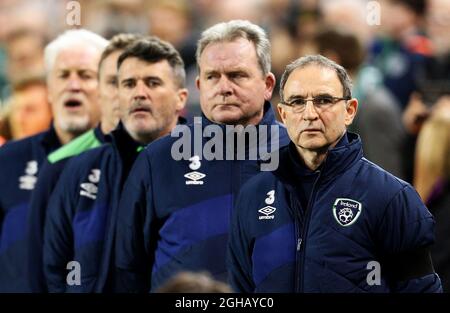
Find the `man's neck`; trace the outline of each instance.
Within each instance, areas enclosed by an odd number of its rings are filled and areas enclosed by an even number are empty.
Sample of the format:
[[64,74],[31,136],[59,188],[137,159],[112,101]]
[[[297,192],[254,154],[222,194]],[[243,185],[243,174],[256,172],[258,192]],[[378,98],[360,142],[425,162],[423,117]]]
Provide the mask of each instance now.
[[108,120],[104,119],[106,120],[102,120],[100,124],[100,127],[103,134],[108,134],[116,128],[117,124],[118,123],[113,123]]
[[55,131],[59,140],[62,146],[68,143],[76,137],[78,136],[78,134],[76,135],[72,133],[67,132],[62,130],[57,127],[55,127]]
[[304,163],[307,168],[313,171],[315,171],[325,160],[329,150],[333,148],[340,142],[342,138],[346,133],[344,132],[335,142],[331,144],[315,150],[306,149],[296,145],[296,149]]
[[313,171],[314,171],[323,163],[326,158],[328,150],[328,147],[318,150],[309,150],[296,146],[296,149],[304,163],[307,168]]

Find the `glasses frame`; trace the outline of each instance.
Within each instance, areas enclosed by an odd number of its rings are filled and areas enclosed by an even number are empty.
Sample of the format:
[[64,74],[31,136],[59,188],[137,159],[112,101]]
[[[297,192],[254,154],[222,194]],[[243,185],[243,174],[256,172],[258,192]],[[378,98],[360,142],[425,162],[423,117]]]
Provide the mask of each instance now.
[[[304,104],[302,105],[294,105],[293,103],[294,101],[298,101],[300,99],[296,99],[290,102],[280,101],[281,104],[291,107],[293,110],[299,113],[305,111],[308,102],[311,101],[315,109],[319,109],[320,110],[324,108],[330,107],[340,101],[344,100],[346,101],[351,100],[351,97],[335,97],[321,96],[317,96],[319,97],[315,97],[304,99],[303,98]],[[332,99],[332,102],[329,104],[321,104],[317,103],[319,99],[323,99],[326,98]]]

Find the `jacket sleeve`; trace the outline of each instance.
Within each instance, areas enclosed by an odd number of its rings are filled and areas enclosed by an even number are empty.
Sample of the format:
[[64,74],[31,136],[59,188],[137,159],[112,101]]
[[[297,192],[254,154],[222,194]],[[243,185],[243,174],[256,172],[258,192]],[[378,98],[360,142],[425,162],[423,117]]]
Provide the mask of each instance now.
[[232,217],[229,242],[228,247],[228,257],[229,283],[235,292],[249,293],[254,292],[255,287],[252,277],[252,267],[251,252],[252,250],[251,243],[246,233],[246,229],[245,225],[249,223],[245,218],[245,214],[249,209],[249,205],[247,199],[251,199],[253,197],[246,193],[246,189],[243,189],[238,197]]
[[51,195],[55,187],[65,162],[62,161],[54,164],[51,164],[46,161],[42,165],[34,191],[31,198],[27,224],[27,252],[26,260],[27,266],[26,271],[27,279],[29,282],[31,292],[46,292],[47,290],[43,269],[43,244],[44,228],[47,210],[47,206]]
[[429,253],[429,248],[434,242],[434,221],[433,217],[421,200],[417,193],[410,185],[406,185],[403,189],[396,194],[387,207],[384,213],[378,233],[384,254],[387,260],[385,269],[389,274],[393,291],[410,293],[419,292],[442,292],[442,286],[439,278],[434,271]]
[[115,267],[114,288],[116,292],[149,292],[151,285],[151,271],[154,259],[155,241],[152,237],[152,232],[154,228],[155,218],[153,204],[151,174],[151,168],[146,149],[140,155],[136,161],[128,177],[123,190],[118,210],[116,230],[115,258]]
[[65,292],[67,288],[66,279],[68,272],[66,267],[69,262],[73,260],[73,240],[72,225],[71,221],[77,197],[76,192],[79,185],[72,180],[74,176],[71,172],[69,163],[67,167],[62,173],[57,186],[50,197],[47,209],[44,231],[43,254],[43,262],[44,272],[49,292]]

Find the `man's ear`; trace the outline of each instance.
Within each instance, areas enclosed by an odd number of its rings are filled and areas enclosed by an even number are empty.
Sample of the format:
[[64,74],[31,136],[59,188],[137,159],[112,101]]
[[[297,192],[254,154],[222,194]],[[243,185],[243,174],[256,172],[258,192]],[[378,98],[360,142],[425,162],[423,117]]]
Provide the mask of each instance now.
[[179,112],[184,109],[185,106],[188,98],[188,90],[185,88],[181,88],[183,89],[179,89],[177,93],[177,97],[176,110]]
[[272,97],[272,94],[276,83],[276,79],[274,74],[270,72],[266,75],[265,81],[265,85],[264,99],[269,102]]
[[355,98],[351,98],[353,99],[348,100],[346,106],[346,110],[345,125],[347,126],[351,125],[356,115],[358,107],[358,100]]
[[277,106],[278,112],[283,123],[284,124],[286,124],[286,109],[284,105],[280,103],[279,102]]
[[200,89],[200,80],[198,75],[196,78],[196,85],[197,89]]

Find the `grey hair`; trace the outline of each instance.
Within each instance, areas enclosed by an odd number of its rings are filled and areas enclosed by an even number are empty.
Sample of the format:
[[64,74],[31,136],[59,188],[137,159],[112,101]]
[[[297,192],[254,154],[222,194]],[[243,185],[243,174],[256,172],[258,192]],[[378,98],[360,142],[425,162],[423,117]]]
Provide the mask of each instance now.
[[45,67],[47,74],[51,71],[54,65],[56,59],[58,55],[62,50],[75,45],[83,44],[91,46],[98,50],[100,55],[106,47],[108,45],[109,41],[97,34],[87,30],[83,29],[75,29],[71,30],[66,31],[51,42],[45,47],[44,54]]
[[265,75],[269,73],[271,69],[271,45],[266,33],[261,27],[246,20],[232,20],[230,21],[216,24],[202,32],[201,37],[197,42],[196,59],[198,68],[200,64],[200,58],[203,51],[209,44],[234,41],[235,39],[244,38],[248,40],[254,44],[259,64],[263,74]]
[[284,99],[284,88],[287,81],[291,73],[295,70],[299,68],[303,68],[309,65],[315,65],[327,68],[335,71],[343,88],[343,97],[347,97],[351,98],[352,82],[346,70],[342,66],[331,60],[321,55],[309,55],[299,58],[287,65],[285,70],[281,78],[280,85],[280,99],[283,103]]

